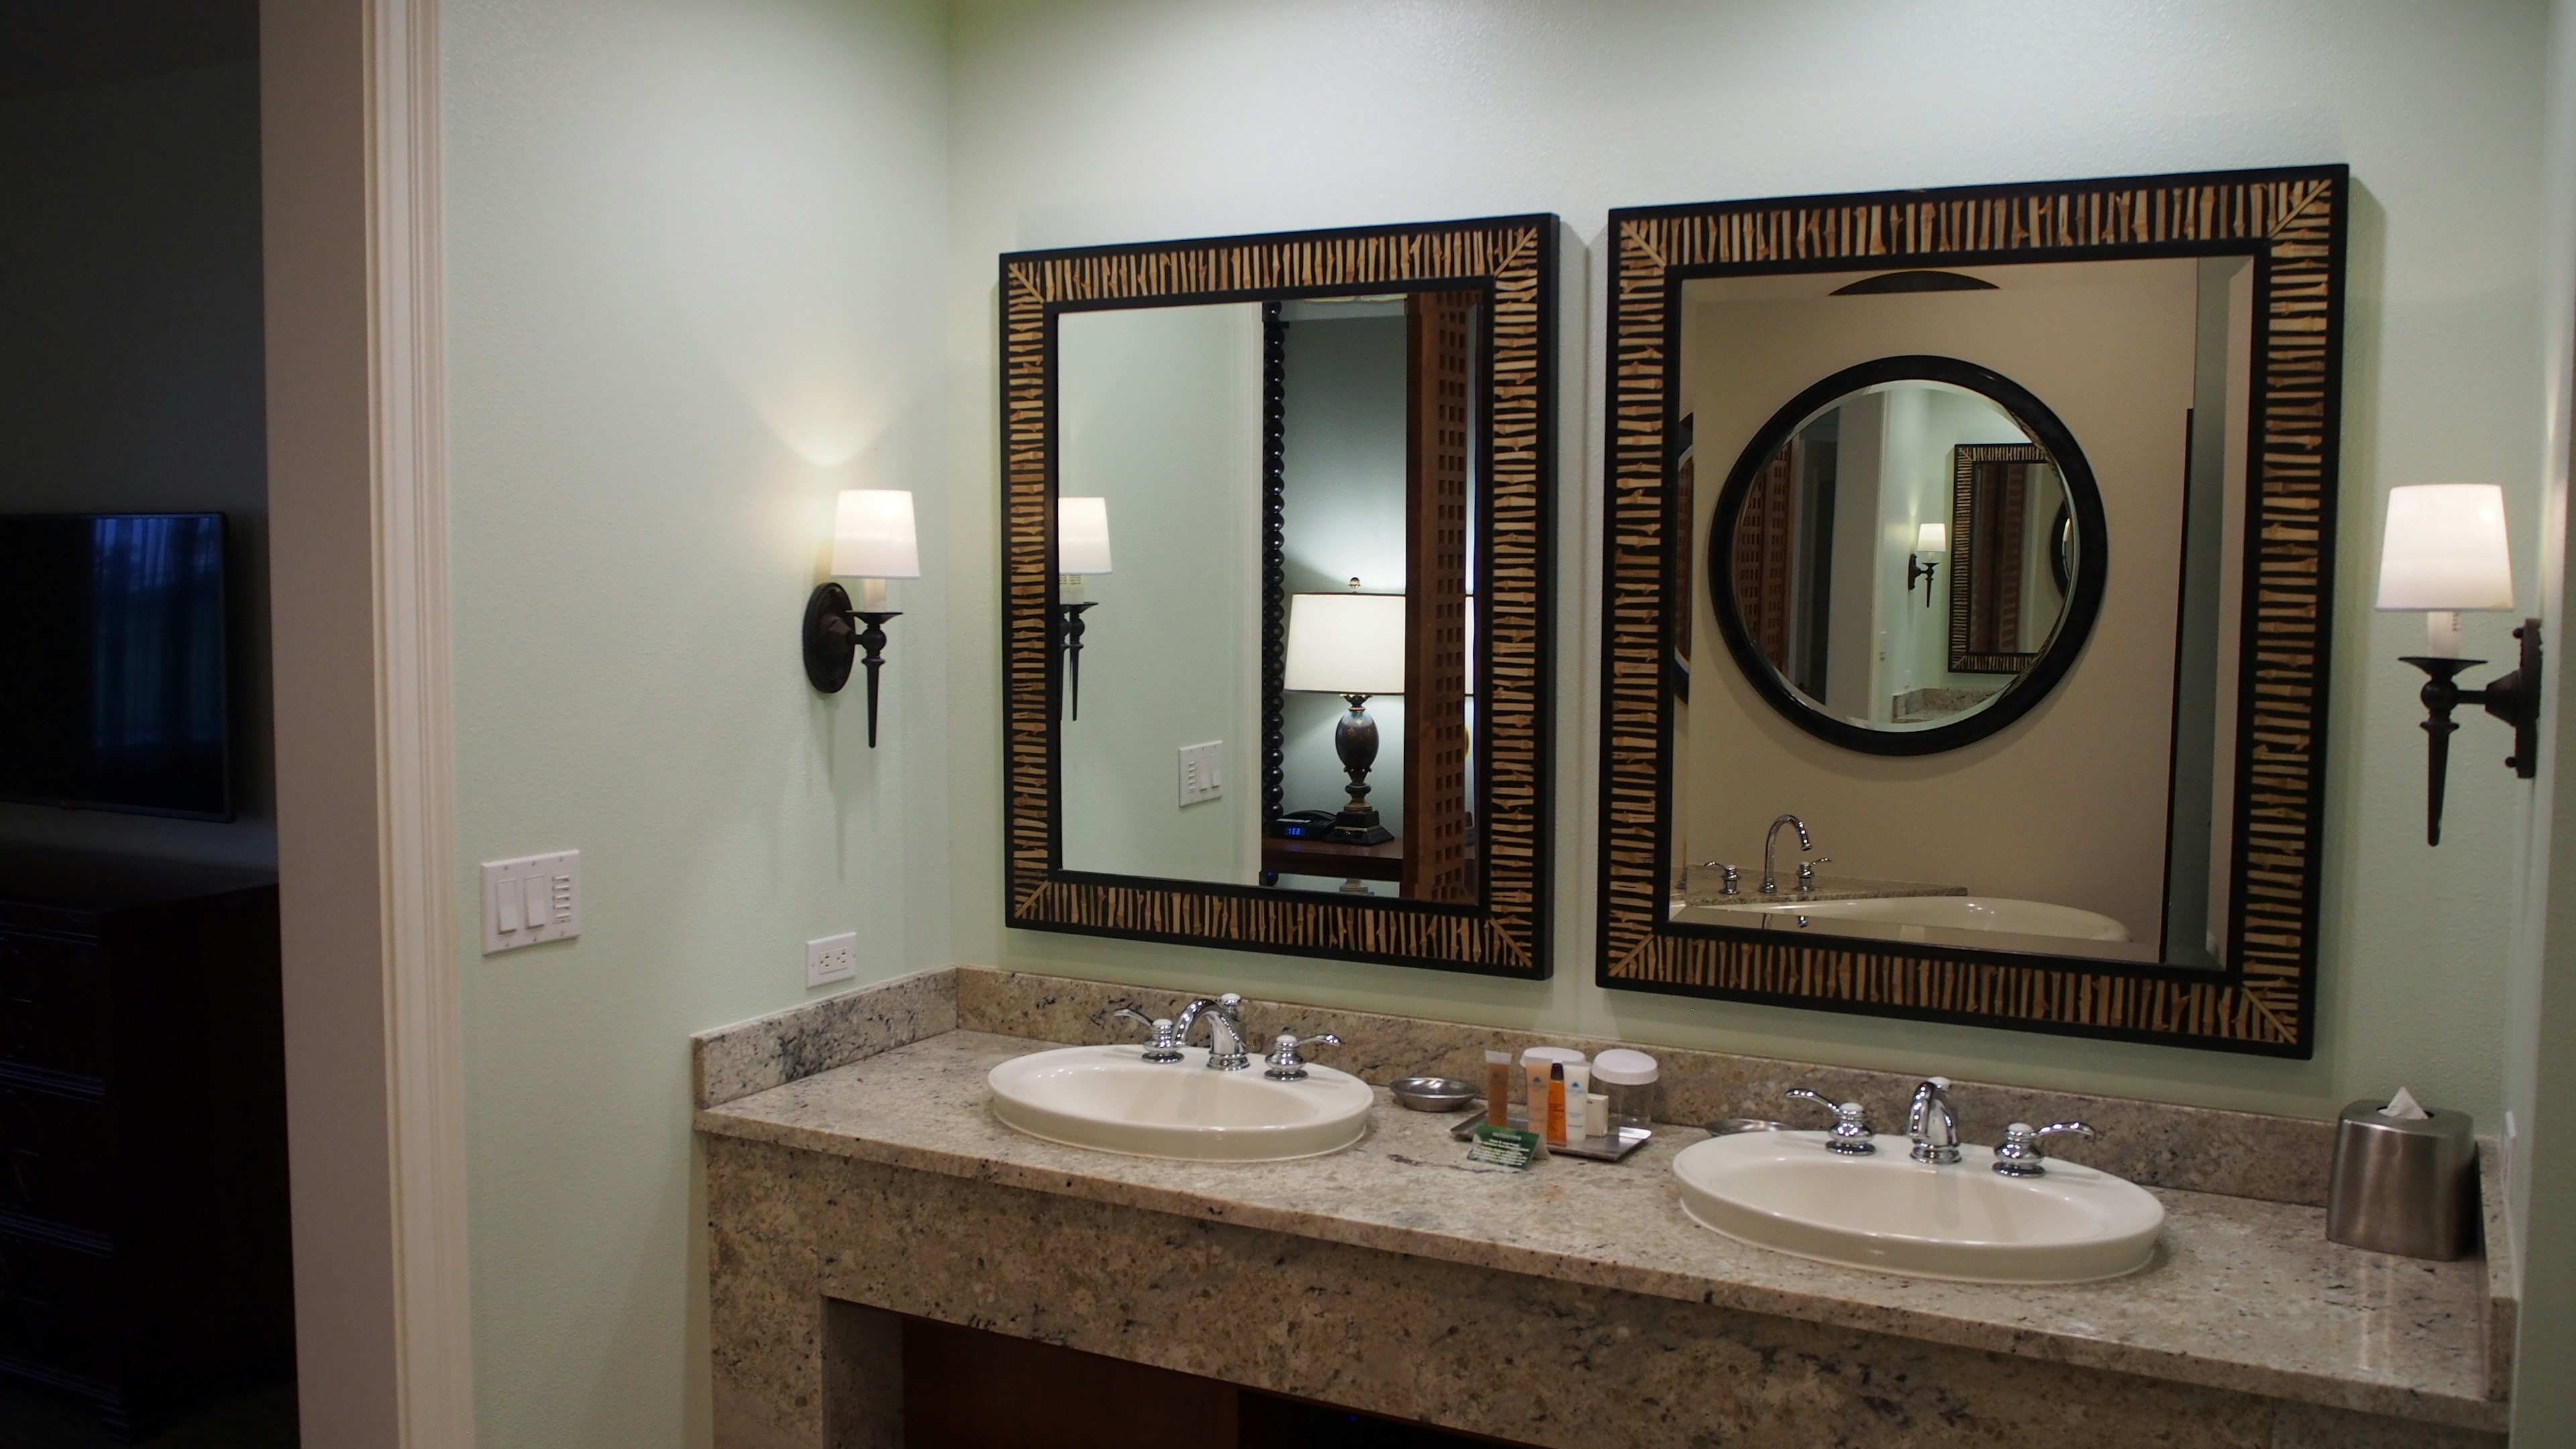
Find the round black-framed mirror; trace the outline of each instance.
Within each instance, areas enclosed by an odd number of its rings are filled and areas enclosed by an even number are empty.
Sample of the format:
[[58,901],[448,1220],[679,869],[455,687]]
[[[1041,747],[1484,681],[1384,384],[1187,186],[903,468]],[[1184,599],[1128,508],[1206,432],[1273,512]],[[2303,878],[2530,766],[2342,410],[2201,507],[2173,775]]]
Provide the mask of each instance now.
[[[2107,571],[2107,528],[2099,487],[2074,435],[2032,392],[1991,369],[1948,356],[1906,355],[1876,359],[1822,378],[1778,410],[1746,444],[1717,499],[1706,545],[1708,587],[1720,632],[1743,674],[1774,709],[1809,734],[1860,753],[1916,756],[1956,749],[2004,730],[2049,695],[2079,657],[2100,610]],[[1947,407],[1968,421],[1891,435],[1891,413]],[[1890,507],[1880,481],[1904,463],[1916,493],[1904,507]],[[1891,599],[1905,601],[1903,650],[1892,648]],[[1912,672],[1883,668],[1894,652],[1932,663]],[[1837,495],[1866,496],[1865,513],[1846,497],[1836,526]],[[1848,462],[1840,449],[1843,426],[1855,430]],[[1847,467],[1855,483],[1839,487],[1835,468]]]

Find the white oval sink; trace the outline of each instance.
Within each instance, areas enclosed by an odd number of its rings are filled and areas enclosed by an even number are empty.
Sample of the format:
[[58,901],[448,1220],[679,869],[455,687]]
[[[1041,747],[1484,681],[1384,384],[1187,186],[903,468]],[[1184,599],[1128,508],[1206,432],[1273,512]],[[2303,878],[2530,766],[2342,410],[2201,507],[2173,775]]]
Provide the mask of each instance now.
[[1906,1141],[1881,1138],[1876,1153],[1851,1159],[1827,1151],[1823,1132],[1764,1132],[1713,1138],[1685,1148],[1673,1161],[1685,1211],[1703,1226],[1757,1246],[1839,1264],[1926,1277],[1982,1282],[2065,1283],[2117,1277],[2150,1263],[2165,1215],[2160,1201],[2133,1183],[2077,1164],[2051,1160],[2043,1177],[2015,1178],[1994,1173],[1992,1149],[1965,1146],[1960,1164],[1936,1165],[1912,1161]]
[[1269,1080],[1258,1063],[1244,1070],[1218,1073],[1205,1068],[1206,1050],[1189,1047],[1182,1063],[1146,1063],[1138,1046],[1087,1046],[1037,1052],[1001,1063],[988,1074],[994,1116],[1009,1127],[1049,1141],[1131,1155],[1199,1161],[1245,1162],[1282,1160],[1325,1154],[1350,1146],[1364,1135],[1374,1094],[1365,1082],[1331,1067],[1308,1064],[1308,1078],[1290,1083]]
[[2132,934],[2119,921],[2098,913],[2046,902],[1981,896],[1923,896],[1731,905],[1720,909],[1771,914],[1793,914],[1811,918],[1861,920],[1949,929],[2060,937],[2105,942],[2130,942]]

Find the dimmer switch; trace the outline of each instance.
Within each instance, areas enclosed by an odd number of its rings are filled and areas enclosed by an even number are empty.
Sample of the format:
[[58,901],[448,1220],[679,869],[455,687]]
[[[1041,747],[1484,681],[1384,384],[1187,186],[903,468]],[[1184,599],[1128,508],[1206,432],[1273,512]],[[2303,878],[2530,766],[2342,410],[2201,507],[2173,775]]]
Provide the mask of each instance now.
[[1224,774],[1223,744],[1221,740],[1180,747],[1179,753],[1179,804],[1183,807],[1220,798],[1223,792]]
[[579,851],[484,863],[481,868],[486,955],[581,934]]

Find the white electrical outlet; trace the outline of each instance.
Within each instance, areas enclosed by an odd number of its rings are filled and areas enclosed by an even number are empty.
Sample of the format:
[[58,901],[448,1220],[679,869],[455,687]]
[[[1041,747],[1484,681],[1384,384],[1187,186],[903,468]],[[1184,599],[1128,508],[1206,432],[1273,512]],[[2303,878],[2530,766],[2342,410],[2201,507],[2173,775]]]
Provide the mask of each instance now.
[[851,978],[855,973],[856,932],[850,932],[809,941],[807,945],[806,978],[808,987],[820,986]]
[[481,864],[486,955],[582,934],[579,851],[572,851]]
[[1224,749],[1222,740],[1180,747],[1179,752],[1179,804],[1184,807],[1222,797],[1224,781]]

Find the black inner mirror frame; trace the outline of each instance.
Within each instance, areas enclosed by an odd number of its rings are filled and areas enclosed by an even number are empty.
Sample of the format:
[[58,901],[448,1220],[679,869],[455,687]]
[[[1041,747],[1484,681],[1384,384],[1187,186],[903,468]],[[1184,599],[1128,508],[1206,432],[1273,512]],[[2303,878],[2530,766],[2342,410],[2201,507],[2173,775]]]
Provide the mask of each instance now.
[[[1955,358],[1920,354],[1883,357],[1835,373],[1806,388],[1771,417],[1742,450],[1719,496],[1707,543],[1706,571],[1714,612],[1731,655],[1750,683],[1779,714],[1810,734],[1840,747],[1873,755],[1914,756],[1962,748],[2007,728],[2039,703],[2075,664],[2101,608],[2109,547],[2102,499],[2090,465],[2062,420],[2033,394],[1994,370]],[[1746,627],[1736,586],[1734,537],[1747,497],[1772,456],[1809,420],[1845,396],[1903,380],[1940,382],[1979,394],[2004,410],[2056,467],[2071,499],[2077,565],[2067,608],[2048,647],[1992,703],[1945,724],[1917,730],[1875,730],[1822,711],[1785,680]],[[1686,536],[1691,520],[1675,518]]]

